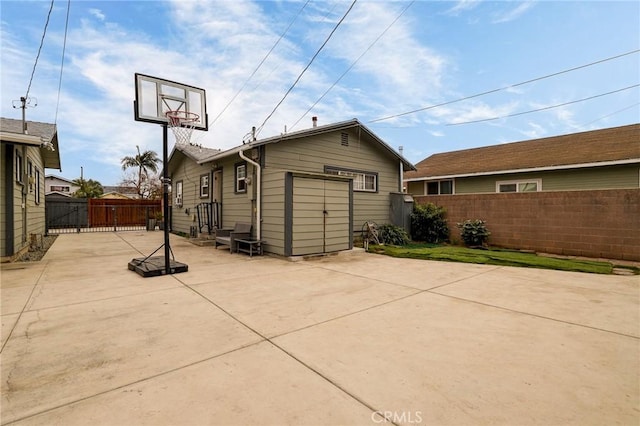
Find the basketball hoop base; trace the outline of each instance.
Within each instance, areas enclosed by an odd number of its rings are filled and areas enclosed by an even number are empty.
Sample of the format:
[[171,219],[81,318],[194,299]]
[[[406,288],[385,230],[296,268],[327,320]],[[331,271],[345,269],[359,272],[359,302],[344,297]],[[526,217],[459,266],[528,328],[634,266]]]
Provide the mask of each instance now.
[[[130,261],[128,265],[128,269],[137,273],[143,277],[153,277],[167,274],[167,268],[165,268],[165,260],[164,256],[153,256],[155,257],[141,258],[135,258]],[[174,260],[170,260],[169,265],[169,274],[175,274],[189,271],[188,270],[188,265]]]

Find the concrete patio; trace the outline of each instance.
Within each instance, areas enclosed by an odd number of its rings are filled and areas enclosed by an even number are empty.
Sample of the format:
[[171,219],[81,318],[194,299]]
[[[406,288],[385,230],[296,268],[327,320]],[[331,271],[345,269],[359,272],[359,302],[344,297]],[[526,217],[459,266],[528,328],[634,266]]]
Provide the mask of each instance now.
[[638,425],[640,421],[640,281],[637,276],[611,276],[391,258],[357,251],[299,262],[268,256],[254,257],[193,245],[181,237],[170,237],[176,260],[190,265],[187,273],[145,279],[126,268],[131,259],[149,254],[163,242],[160,231],[61,235],[41,262],[2,264],[1,276],[2,340],[2,391],[1,424],[40,425],[353,425],[383,423],[437,425]]

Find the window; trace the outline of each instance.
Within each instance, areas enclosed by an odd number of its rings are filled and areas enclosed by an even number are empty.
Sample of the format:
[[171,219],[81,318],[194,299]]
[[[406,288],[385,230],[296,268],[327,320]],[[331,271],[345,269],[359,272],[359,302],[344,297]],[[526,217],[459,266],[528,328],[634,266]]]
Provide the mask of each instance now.
[[18,182],[22,183],[23,181],[23,161],[21,153],[17,150],[16,151],[15,171],[16,173],[15,180]]
[[70,192],[70,187],[68,186],[60,186],[52,185],[49,189],[53,192]]
[[444,180],[440,181],[432,181],[426,182],[426,195],[439,195],[452,194],[454,193],[453,188],[453,180]]
[[34,170],[32,161],[29,158],[27,161],[27,176],[29,188],[29,192],[33,192],[34,190],[34,182],[35,184],[34,177]]
[[40,204],[41,183],[41,175],[40,171],[37,167],[35,170],[35,194],[34,199],[36,204]]
[[175,185],[175,195],[174,199],[175,201],[175,205],[179,207],[182,207],[183,203],[183,181],[177,181]]
[[541,190],[541,180],[536,180],[509,181],[500,181],[496,182],[496,192],[502,193],[519,192],[536,192]]
[[200,196],[201,198],[205,198],[209,196],[209,179],[210,179],[208,174],[206,174],[200,176]]
[[330,174],[349,177],[353,179],[353,190],[361,192],[377,192],[377,173],[342,169],[329,167],[325,167],[325,173]]
[[246,171],[246,162],[241,164],[236,164],[235,169],[235,193],[247,192]]

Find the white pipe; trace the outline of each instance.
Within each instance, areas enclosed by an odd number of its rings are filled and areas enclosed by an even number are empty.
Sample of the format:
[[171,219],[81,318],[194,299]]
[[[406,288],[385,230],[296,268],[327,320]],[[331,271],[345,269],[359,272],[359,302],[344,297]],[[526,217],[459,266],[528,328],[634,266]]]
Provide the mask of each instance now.
[[256,192],[256,240],[261,240],[261,220],[262,222],[261,213],[261,166],[256,162],[249,158],[244,155],[244,151],[240,149],[239,154],[241,158],[255,166],[257,170],[256,177],[256,183],[257,187]]

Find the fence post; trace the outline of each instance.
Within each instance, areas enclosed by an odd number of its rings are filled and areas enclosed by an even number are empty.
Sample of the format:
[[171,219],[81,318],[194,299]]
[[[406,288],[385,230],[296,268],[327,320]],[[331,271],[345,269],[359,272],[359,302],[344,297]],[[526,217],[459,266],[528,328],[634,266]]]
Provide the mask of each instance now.
[[116,206],[113,206],[112,208],[114,220],[114,227],[113,231],[116,232],[117,230],[117,211]]
[[76,215],[76,221],[77,233],[80,233],[80,219],[79,208],[80,207],[76,206],[74,208]]

